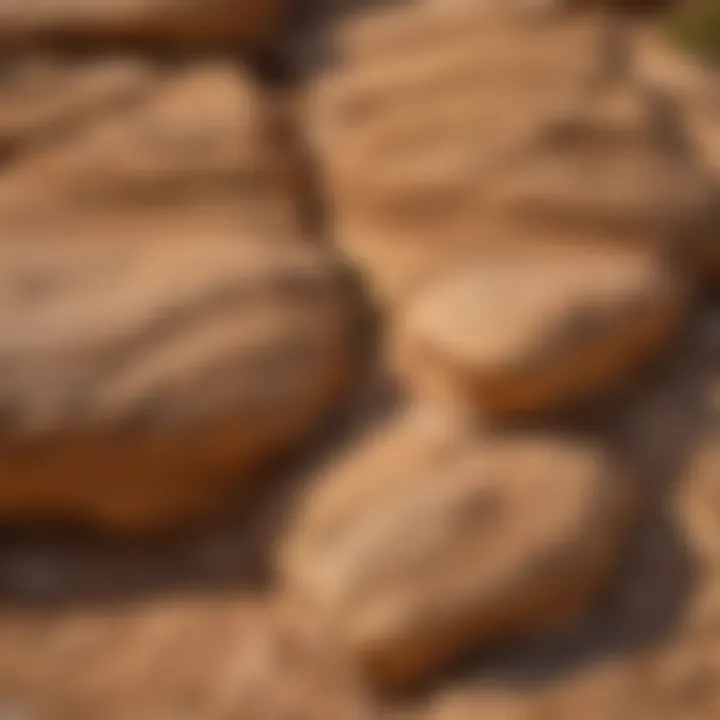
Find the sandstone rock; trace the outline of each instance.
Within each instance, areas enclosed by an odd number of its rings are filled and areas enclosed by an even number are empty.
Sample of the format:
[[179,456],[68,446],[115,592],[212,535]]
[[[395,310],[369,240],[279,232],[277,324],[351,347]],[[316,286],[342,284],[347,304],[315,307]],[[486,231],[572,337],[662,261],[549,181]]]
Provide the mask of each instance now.
[[[343,30],[339,42],[347,57],[345,64],[322,80],[312,100],[318,147],[323,158],[339,246],[365,271],[371,287],[381,299],[394,305],[468,248],[508,245],[515,242],[565,240],[599,244],[644,242],[663,249],[685,243],[698,218],[706,216],[712,201],[709,178],[688,148],[681,145],[682,126],[670,103],[636,79],[624,61],[623,36],[591,15],[578,17],[547,8],[532,14],[527,7],[459,4],[442,10],[432,4],[420,9],[378,13]],[[681,248],[681,255],[691,255],[694,249]]]
[[50,717],[54,720],[130,720],[173,720],[192,717],[208,720],[280,720],[291,716],[300,720],[373,720],[375,716],[361,684],[343,654],[314,621],[277,602],[243,597],[156,599],[136,606],[33,614],[4,610],[0,616],[3,645],[0,649],[0,691],[7,703],[33,717]]
[[549,639],[532,647],[501,653],[444,683],[407,716],[419,720],[470,720],[487,717],[491,720],[572,720],[580,716],[596,720],[649,718],[665,720],[700,720],[717,715],[720,708],[720,584],[720,538],[718,518],[718,413],[708,389],[704,358],[693,356],[684,368],[672,368],[658,380],[657,397],[641,412],[624,405],[612,427],[624,423],[628,410],[635,420],[622,431],[632,446],[645,434],[649,436],[636,451],[643,456],[653,452],[652,475],[665,475],[668,465],[680,464],[664,479],[649,476],[642,481],[654,485],[643,502],[645,519],[628,552],[624,571],[592,621],[553,641]]
[[318,151],[335,225],[335,236],[340,248],[368,274],[371,284],[382,300],[394,300],[414,271],[405,271],[405,266],[434,264],[436,254],[449,255],[458,242],[477,243],[479,180],[545,118],[556,116],[602,70],[602,28],[594,18],[567,18],[548,11],[538,14],[496,3],[460,4],[429,3],[413,8],[379,11],[340,30],[338,42],[345,62],[319,79],[308,100],[312,140]]
[[480,4],[473,0],[383,0],[355,0],[355,5],[363,6],[366,10],[337,23],[335,29],[335,39],[341,52],[351,60],[369,61],[374,58],[382,62],[386,53],[397,58],[400,52],[418,52],[424,43],[430,43],[435,50],[441,45],[447,50],[449,40],[467,41],[469,37],[486,31],[493,24],[502,31],[508,30],[504,23],[521,24],[554,19],[558,13],[564,11],[563,0],[490,0]]
[[0,214],[6,226],[41,222],[59,229],[72,218],[112,214],[116,216],[158,210],[170,215],[167,210],[225,204],[241,222],[255,215],[283,217],[288,228],[292,222],[293,202],[289,196],[291,177],[270,132],[269,106],[257,88],[238,69],[229,64],[206,62],[172,75],[144,97],[112,112],[61,141],[27,154],[6,169],[0,178]]
[[50,43],[105,47],[109,45],[143,45],[158,48],[184,49],[222,45],[254,44],[267,39],[281,16],[284,4],[279,0],[183,0],[108,0],[98,3],[93,0],[3,0],[0,10],[0,41],[6,47],[36,46]]
[[0,369],[0,518],[17,521],[32,518],[72,519],[118,528],[143,530],[173,524],[210,510],[239,488],[249,485],[257,470],[306,437],[337,399],[348,373],[346,306],[331,265],[315,250],[298,242],[265,243],[257,238],[218,234],[200,238],[176,236],[136,242],[99,243],[94,237],[44,242],[39,238],[0,244]]
[[149,92],[157,78],[157,71],[148,64],[124,58],[97,60],[92,62],[64,61],[50,57],[34,56],[5,60],[0,71],[0,151],[8,153],[32,148],[35,143],[47,141],[61,132],[69,131],[79,123],[90,122],[94,118]]
[[[540,226],[539,232],[598,243],[629,242],[672,247],[682,240],[688,242],[688,230],[709,213],[712,201],[712,181],[692,147],[687,145],[682,122],[670,98],[629,77],[611,80],[593,92],[587,93],[577,107],[539,130],[537,135],[512,161],[497,170],[485,191],[491,214],[502,214],[510,226],[522,223],[526,228]],[[683,247],[685,254],[692,254],[692,247]]]
[[666,346],[684,316],[687,305],[683,283],[651,255],[645,253],[556,246],[484,255],[460,261],[461,267],[427,286],[398,318],[395,342],[396,364],[414,391],[455,408],[503,417],[548,412],[597,398],[633,375]]
[[462,655],[486,648],[497,640],[544,632],[585,612],[606,579],[626,535],[633,502],[632,486],[596,447],[583,441],[546,436],[490,436],[483,438],[406,418],[334,465],[310,488],[284,546],[281,563],[286,583],[336,623],[340,633],[375,684],[394,689],[420,682]]
[[[312,97],[317,139],[339,193],[355,190],[345,201],[353,206],[382,203],[386,190],[409,193],[402,181],[415,180],[415,184],[430,190],[447,184],[450,169],[462,149],[467,162],[481,166],[484,159],[495,157],[502,141],[524,135],[545,113],[553,115],[596,75],[601,68],[600,33],[594,20],[581,23],[508,11],[491,4],[478,7],[462,6],[444,10],[432,5],[398,11],[397,23],[379,14],[393,31],[388,38],[363,38],[362,27],[350,29],[360,38],[340,39],[349,52],[346,64],[322,77]],[[434,170],[446,170],[439,178],[426,171],[416,178],[413,171],[428,170],[430,161],[435,160]],[[576,62],[566,63],[567,52],[573,52]],[[392,195],[386,203],[400,200]]]

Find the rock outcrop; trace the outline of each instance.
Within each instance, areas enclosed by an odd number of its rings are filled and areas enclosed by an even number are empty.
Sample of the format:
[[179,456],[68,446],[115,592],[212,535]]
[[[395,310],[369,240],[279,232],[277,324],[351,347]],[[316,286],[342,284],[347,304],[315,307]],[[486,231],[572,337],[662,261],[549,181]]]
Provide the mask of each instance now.
[[687,313],[690,298],[685,282],[652,253],[607,247],[579,248],[562,244],[486,253],[462,260],[460,267],[428,285],[407,303],[406,311],[398,314],[395,343],[398,374],[416,393],[473,414],[505,418],[551,413],[603,397],[643,370],[668,347]]
[[338,247],[360,267],[382,302],[394,306],[465,251],[525,242],[648,243],[662,252],[681,244],[685,256],[697,251],[688,238],[712,205],[709,177],[684,141],[681,123],[670,99],[642,83],[625,55],[623,34],[592,16],[568,14],[549,6],[532,11],[523,4],[440,7],[432,4],[389,12],[340,32],[341,64],[320,80],[311,100],[312,133],[323,163]]
[[228,63],[208,61],[158,80],[148,91],[55,142],[26,152],[0,174],[0,216],[6,229],[44,223],[59,230],[90,218],[102,217],[108,229],[131,214],[140,216],[159,213],[171,220],[176,212],[186,213],[196,208],[203,214],[219,208],[239,226],[265,229],[270,223],[284,232],[297,231],[291,163],[283,158],[272,134],[272,108],[267,98],[242,69]]
[[0,451],[0,516],[6,519],[71,519],[139,529],[176,522],[215,507],[236,488],[244,486],[258,469],[306,437],[337,400],[349,372],[347,306],[331,264],[320,252],[297,241],[265,242],[261,239],[223,236],[157,238],[121,243],[75,238],[66,243],[38,239],[0,244],[2,291],[0,298],[0,402],[3,436]]
[[[0,616],[3,646],[0,650],[0,689],[8,712],[27,713],[59,720],[129,720],[168,720],[189,715],[207,720],[278,720],[291,715],[299,720],[374,720],[378,717],[350,663],[317,623],[276,599],[233,595],[219,598],[160,599],[136,606],[98,609],[86,613],[59,612],[40,621],[26,613],[5,610]],[[14,658],[7,653],[12,646]]]
[[397,689],[422,681],[458,658],[510,637],[524,637],[561,625],[586,610],[608,578],[626,538],[634,502],[633,483],[600,449],[581,440],[548,436],[467,435],[412,415],[328,468],[303,499],[285,545],[282,560],[286,584],[332,620],[372,681],[381,687]]

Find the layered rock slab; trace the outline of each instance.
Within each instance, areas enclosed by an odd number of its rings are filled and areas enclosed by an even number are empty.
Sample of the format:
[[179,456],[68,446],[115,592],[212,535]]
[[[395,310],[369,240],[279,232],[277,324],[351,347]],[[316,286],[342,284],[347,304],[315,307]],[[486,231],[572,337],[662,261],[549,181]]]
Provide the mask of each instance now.
[[5,58],[0,76],[0,151],[8,155],[33,148],[38,143],[48,142],[62,133],[70,132],[76,126],[87,122],[152,91],[153,85],[158,78],[157,70],[150,63],[125,57],[97,59],[91,63],[33,54],[14,58]]
[[397,316],[393,341],[394,361],[399,374],[415,393],[464,412],[503,419],[556,412],[594,401],[617,389],[661,355],[676,334],[688,310],[690,295],[685,281],[652,254],[613,248],[581,248],[558,245],[481,253],[463,258],[457,268],[430,282],[412,298]]
[[59,229],[89,217],[109,217],[108,226],[132,214],[138,215],[186,213],[196,208],[202,213],[212,209],[232,216],[239,227],[272,225],[274,234],[295,230],[295,203],[291,164],[283,155],[273,131],[273,104],[241,68],[225,62],[207,61],[173,71],[158,79],[150,91],[63,136],[62,140],[37,147],[6,167],[0,178],[0,215],[8,233],[18,227],[45,225]]
[[260,238],[216,231],[203,237],[178,233],[137,242],[99,242],[95,236],[74,237],[63,243],[36,237],[0,244],[0,369],[0,517],[8,522],[35,519],[73,520],[115,529],[146,530],[173,525],[207,512],[256,479],[257,471],[307,437],[340,397],[350,368],[347,304],[332,263],[319,251],[294,239],[267,243]]
[[622,38],[592,15],[579,17],[553,8],[499,7],[491,3],[476,7],[462,4],[442,9],[433,5],[381,13],[343,29],[338,40],[345,59],[322,79],[311,99],[316,144],[323,159],[339,247],[355,260],[382,301],[398,304],[442,266],[452,265],[467,248],[497,247],[525,241],[550,242],[558,238],[585,244],[649,244],[662,252],[680,245],[679,254],[687,256],[696,251],[686,237],[712,204],[708,176],[681,142],[682,127],[670,104],[636,78],[622,53]]
[[[637,586],[635,599],[620,602],[625,610],[609,609],[605,624],[590,634],[586,661],[565,665],[536,684],[513,681],[513,672],[487,677],[482,675],[451,685],[407,712],[406,717],[427,720],[471,720],[477,716],[494,720],[571,720],[580,714],[593,720],[628,719],[645,716],[665,720],[701,720],[716,715],[720,709],[720,624],[718,502],[718,463],[720,448],[716,424],[717,414],[713,413],[694,449],[666,504],[672,532],[688,567],[678,566],[671,547],[648,544],[649,553],[642,553],[618,586],[618,598],[626,597],[625,585]],[[669,596],[679,593],[683,598],[671,625],[647,643],[634,646],[622,645],[622,638],[658,612],[658,606],[671,601]],[[608,638],[621,639],[609,655],[602,648]],[[552,665],[552,650],[537,659],[542,666]],[[520,652],[513,657],[523,664]],[[658,577],[652,568],[662,568]]]
[[[417,7],[378,10],[338,31],[340,62],[318,80],[308,98],[312,140],[318,151],[334,219],[338,246],[364,270],[382,299],[394,298],[419,271],[412,267],[416,257],[422,265],[432,265],[438,255],[450,256],[457,239],[451,235],[463,222],[467,235],[467,205],[473,205],[473,179],[527,135],[541,118],[552,116],[600,73],[602,32],[595,21],[558,18],[555,12],[534,13],[494,2],[480,6],[421,4]],[[569,54],[576,59],[571,65],[565,61]]]
[[581,440],[533,435],[476,437],[419,414],[399,421],[337,461],[308,489],[281,552],[282,575],[288,587],[332,620],[372,681],[384,689],[406,688],[427,679],[458,658],[510,637],[526,637],[562,624],[587,610],[614,566],[632,517],[634,498],[633,486],[596,446]]

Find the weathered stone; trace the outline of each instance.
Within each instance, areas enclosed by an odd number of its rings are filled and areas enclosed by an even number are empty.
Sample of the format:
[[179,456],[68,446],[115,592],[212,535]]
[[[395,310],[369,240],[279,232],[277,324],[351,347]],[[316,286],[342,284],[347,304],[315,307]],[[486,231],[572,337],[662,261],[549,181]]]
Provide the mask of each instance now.
[[597,447],[583,441],[547,436],[475,436],[406,418],[328,469],[304,499],[286,542],[281,563],[287,584],[332,619],[372,680],[381,686],[395,688],[422,681],[459,656],[483,649],[497,640],[530,635],[561,625],[586,611],[611,570],[627,532],[634,496],[631,484]]
[[[563,238],[569,242],[650,244],[663,250],[688,242],[689,228],[710,210],[710,179],[681,141],[682,127],[670,103],[637,81],[624,60],[622,36],[590,15],[578,17],[547,8],[533,14],[528,7],[500,8],[491,3],[473,7],[465,3],[442,9],[431,3],[423,8],[381,13],[346,29],[339,42],[348,55],[345,64],[322,80],[313,100],[316,143],[323,158],[329,198],[333,205],[338,245],[365,271],[371,287],[381,299],[394,305],[469,248],[506,245],[530,240],[541,243]],[[682,247],[681,255],[689,256],[695,248]]]
[[335,236],[339,247],[366,272],[372,287],[383,300],[395,301],[441,258],[452,257],[459,245],[476,245],[487,237],[480,212],[483,178],[493,179],[491,170],[531,136],[538,124],[570,106],[602,69],[602,28],[594,18],[569,18],[548,9],[538,13],[506,4],[429,3],[416,7],[374,12],[339,31],[339,43],[345,62],[322,77],[310,98],[311,131],[321,160],[329,199],[334,208]]
[[155,48],[182,49],[223,45],[252,44],[267,40],[281,17],[284,5],[280,0],[166,0],[105,0],[100,3],[89,0],[3,0],[0,10],[0,40],[4,47],[33,47],[50,43],[106,47],[110,45],[143,45]]
[[665,720],[700,720],[717,715],[720,708],[720,551],[718,473],[720,454],[717,405],[708,386],[706,359],[692,354],[648,386],[636,406],[624,405],[612,425],[612,434],[623,441],[636,477],[643,476],[642,523],[626,553],[625,567],[593,620],[554,640],[549,638],[529,648],[508,649],[448,680],[407,715],[414,720],[472,720],[479,717],[494,720],[572,720],[580,716],[596,720],[649,718]]
[[0,613],[0,632],[4,640],[0,652],[0,692],[8,706],[30,717],[51,717],[58,720],[129,720],[175,720],[192,716],[210,720],[278,720],[291,716],[300,720],[373,720],[377,717],[346,657],[315,620],[272,599],[242,597],[155,599],[135,606],[35,614],[6,610]]
[[[498,169],[485,191],[491,213],[503,215],[509,225],[523,223],[527,229],[540,226],[539,234],[557,235],[581,241],[642,243],[671,248],[681,240],[687,241],[687,230],[710,211],[712,180],[686,142],[683,126],[672,101],[632,78],[621,78],[585,95],[574,110],[539,129],[536,137],[514,161]],[[692,253],[692,247],[684,247],[686,254]]]
[[[385,19],[396,32],[385,38],[385,53],[378,53],[376,37],[351,43],[347,64],[322,77],[313,96],[318,143],[326,152],[326,160],[336,192],[354,191],[344,204],[355,206],[399,205],[412,191],[441,189],[451,182],[450,171],[458,168],[461,150],[468,162],[481,169],[483,163],[497,157],[503,142],[522,138],[544,114],[553,115],[594,78],[601,66],[599,49],[600,35],[595,23],[530,17],[490,6],[453,8],[444,11],[432,5],[400,11],[397,26]],[[576,50],[576,63],[566,63],[566,51]],[[428,171],[433,170],[446,170],[438,178]],[[370,50],[362,46],[374,40]]]
[[396,364],[414,391],[462,410],[503,417],[548,412],[596,399],[634,375],[667,346],[687,310],[687,294],[681,282],[651,254],[604,248],[555,247],[526,248],[524,252],[502,252],[461,260],[459,268],[427,286],[398,317],[395,345]]
[[238,218],[257,216],[284,218],[289,227],[295,201],[288,196],[291,182],[287,161],[280,157],[275,139],[270,132],[269,106],[256,87],[236,67],[221,63],[206,63],[173,75],[141,98],[84,127],[70,137],[26,155],[6,169],[0,178],[0,214],[7,230],[11,225],[43,222],[59,229],[79,216],[122,215],[160,210],[171,215],[167,210],[224,205]]
[[265,243],[262,239],[219,233],[199,237],[177,235],[138,242],[99,242],[96,237],[74,238],[63,243],[35,238],[0,244],[0,476],[0,518],[18,521],[35,517],[80,520],[112,527],[145,529],[175,523],[209,510],[257,475],[255,471],[307,436],[338,398],[349,370],[346,305],[331,265],[315,249],[296,242]]
[[37,143],[53,141],[59,134],[71,132],[77,125],[89,122],[150,92],[158,78],[157,70],[149,64],[124,58],[98,59],[91,63],[79,61],[65,61],[46,56],[31,56],[4,60],[0,68],[0,151],[6,154],[33,149]]

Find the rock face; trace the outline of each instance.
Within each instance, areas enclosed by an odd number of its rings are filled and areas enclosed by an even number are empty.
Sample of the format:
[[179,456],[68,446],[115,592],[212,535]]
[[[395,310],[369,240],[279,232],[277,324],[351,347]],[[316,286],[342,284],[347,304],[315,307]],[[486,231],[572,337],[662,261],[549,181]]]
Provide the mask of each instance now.
[[297,242],[265,243],[252,238],[221,235],[107,244],[92,238],[60,244],[37,239],[0,245],[2,288],[0,299],[0,400],[3,434],[0,450],[0,518],[13,519],[38,517],[83,520],[139,529],[169,523],[203,512],[240,485],[246,485],[253,472],[304,437],[336,400],[348,372],[346,307],[330,264],[316,251]]
[[0,81],[0,151],[4,154],[11,154],[34,143],[47,141],[79,123],[88,122],[116,107],[127,103],[150,92],[157,77],[157,71],[151,64],[138,59],[122,58],[99,59],[90,64],[84,62],[54,59],[40,56],[5,59]]
[[[5,700],[13,699],[7,710],[61,720],[129,720],[165,720],[189,716],[212,720],[280,720],[291,716],[300,720],[373,720],[377,717],[362,693],[362,685],[340,651],[313,621],[273,599],[232,598],[214,599],[159,600],[135,607],[47,614],[42,619],[18,612],[4,611],[0,616],[3,647],[0,651],[0,689]],[[78,672],[77,663],[90,656],[94,660]]]
[[[580,715],[594,720],[645,717],[667,720],[703,720],[716,714],[720,703],[720,562],[718,480],[720,448],[716,412],[710,415],[715,427],[706,427],[668,503],[671,534],[679,544],[680,558],[674,556],[671,547],[652,546],[633,563],[617,591],[619,599],[627,592],[622,586],[639,583],[640,594],[634,601],[622,601],[608,612],[601,628],[591,635],[590,646],[613,636],[630,634],[674,594],[684,598],[668,632],[654,636],[652,643],[636,647],[613,645],[616,650],[626,647],[626,652],[614,652],[609,656],[593,654],[594,662],[574,664],[551,676],[547,682],[533,683],[492,680],[477,676],[439,694],[410,717],[426,720],[473,720],[480,717],[490,720],[572,720]],[[682,566],[689,563],[691,580],[689,588]],[[540,655],[539,662],[548,665],[548,656]],[[651,566],[662,569],[657,577]],[[681,565],[670,570],[683,557]]]
[[[620,20],[624,14],[577,7],[619,5],[609,0],[411,0],[400,7],[390,0],[0,0],[0,720],[712,720],[720,716],[720,461],[715,398],[706,390],[720,363],[720,317],[698,290],[699,270],[720,275],[720,138],[715,74],[679,64]],[[355,319],[348,260],[380,306]],[[640,40],[637,58],[624,41]]]
[[596,20],[558,18],[553,11],[535,13],[495,3],[477,5],[432,3],[383,13],[365,22],[359,21],[339,33],[338,46],[346,62],[320,80],[310,100],[312,130],[324,170],[329,196],[335,209],[336,237],[340,248],[359,265],[382,300],[395,300],[423,271],[452,256],[458,245],[479,243],[477,209],[480,179],[508,152],[513,152],[543,118],[553,117],[601,72],[601,29]]
[[187,212],[190,207],[207,208],[222,207],[246,228],[258,218],[291,228],[293,200],[288,197],[290,176],[271,135],[270,107],[261,93],[242,71],[230,64],[205,62],[155,83],[145,94],[70,134],[63,141],[26,153],[0,176],[0,214],[7,226],[43,222],[61,228],[78,219],[104,215],[123,216],[161,211],[173,218],[173,211]]
[[442,266],[452,265],[463,251],[527,241],[547,242],[559,237],[581,243],[646,243],[663,248],[686,240],[687,228],[710,208],[709,179],[682,140],[681,126],[670,103],[635,79],[623,56],[621,38],[593,17],[567,15],[556,9],[502,8],[489,3],[474,8],[465,3],[443,9],[435,5],[389,13],[341,31],[338,43],[347,61],[321,81],[312,101],[314,129],[333,205],[339,246],[359,265],[382,300],[394,304],[420,286]]
[[[712,178],[702,165],[671,99],[631,76],[609,79],[579,98],[575,107],[539,129],[533,141],[527,144],[513,161],[498,169],[487,189],[487,203],[508,227],[505,236],[520,234],[523,225],[527,234],[558,235],[579,241],[607,244],[643,244],[661,248],[675,248],[682,242],[689,242],[688,230],[709,213],[712,200]],[[692,255],[694,247],[678,248],[686,255]]]
[[609,248],[585,248],[554,246],[495,253],[463,260],[458,269],[430,284],[408,303],[407,311],[398,317],[395,345],[399,373],[419,393],[466,410],[505,417],[553,412],[597,397],[617,387],[663,351],[678,328],[687,310],[687,289],[653,254]]
[[87,0],[5,0],[0,8],[0,38],[5,47],[22,47],[53,43],[70,43],[103,47],[114,44],[133,45],[143,44],[150,47],[188,48],[256,43],[266,38],[280,17],[283,7],[282,0],[182,0],[106,0],[101,3]]
[[537,633],[564,622],[587,609],[614,564],[632,513],[633,487],[596,447],[583,441],[544,436],[504,436],[481,438],[454,433],[414,418],[369,441],[322,477],[303,500],[283,552],[284,576],[291,588],[336,621],[339,630],[375,684],[396,689],[423,680],[461,655],[484,648],[498,639]]

